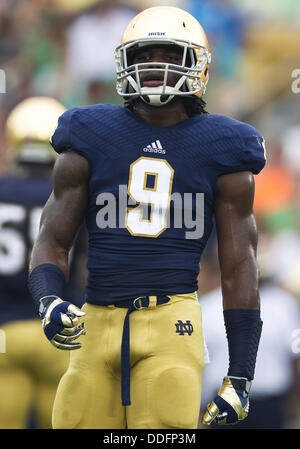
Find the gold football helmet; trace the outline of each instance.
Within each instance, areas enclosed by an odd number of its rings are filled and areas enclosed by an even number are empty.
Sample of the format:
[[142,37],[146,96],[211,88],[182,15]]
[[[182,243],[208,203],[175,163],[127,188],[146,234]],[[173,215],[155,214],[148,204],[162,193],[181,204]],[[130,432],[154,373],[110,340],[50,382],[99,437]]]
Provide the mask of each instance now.
[[49,141],[56,128],[59,117],[66,109],[60,102],[53,98],[36,96],[25,99],[15,106],[8,116],[6,124],[6,139],[9,150],[13,152],[16,160],[25,163],[50,163],[54,162],[56,158],[56,154],[51,146]]
[[[204,94],[208,80],[211,57],[209,45],[205,32],[199,22],[187,12],[179,8],[162,6],[149,8],[143,11],[133,18],[125,30],[120,45],[116,48],[115,56],[117,75],[117,91],[119,95],[128,100],[140,97],[147,103],[154,106],[162,106],[166,104],[175,96],[195,96],[200,97]],[[180,47],[182,51],[182,65],[177,64],[151,62],[134,64],[131,62],[133,53],[142,47],[154,45],[175,45]],[[154,65],[156,71],[161,71],[164,75],[164,81],[162,85],[154,87],[141,86],[140,74],[153,70]],[[180,76],[175,86],[167,86],[168,76],[171,72]]]

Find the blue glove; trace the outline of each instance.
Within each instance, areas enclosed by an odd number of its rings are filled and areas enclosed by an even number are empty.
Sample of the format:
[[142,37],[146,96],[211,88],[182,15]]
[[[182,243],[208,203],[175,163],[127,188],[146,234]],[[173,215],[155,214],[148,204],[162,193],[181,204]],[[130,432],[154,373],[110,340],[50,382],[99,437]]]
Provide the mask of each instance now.
[[230,376],[224,378],[222,386],[215,398],[207,407],[207,410],[203,417],[202,424],[207,426],[214,422],[219,425],[235,424],[248,416],[249,408],[249,394],[251,383],[248,379]]
[[84,324],[80,322],[80,318],[86,314],[80,310],[80,309],[70,302],[62,300],[56,296],[49,296],[41,298],[40,303],[39,314],[42,320],[42,326],[45,334],[48,339],[56,348],[66,350],[72,350],[81,348],[81,343],[72,341],[75,340],[81,335],[85,333],[84,328]]

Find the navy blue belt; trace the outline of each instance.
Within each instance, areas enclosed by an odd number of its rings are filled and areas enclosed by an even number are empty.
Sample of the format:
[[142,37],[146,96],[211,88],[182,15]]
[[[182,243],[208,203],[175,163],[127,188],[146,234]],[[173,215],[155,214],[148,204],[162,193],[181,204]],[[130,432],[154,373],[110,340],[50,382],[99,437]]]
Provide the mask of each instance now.
[[[136,310],[140,310],[149,307],[150,303],[150,296],[141,296],[143,297],[138,297],[132,300],[121,302],[114,304],[115,307],[122,308],[128,308],[128,310],[124,320],[122,340],[121,351],[121,383],[122,405],[126,406],[131,405],[130,394],[130,335],[129,320],[130,314]],[[163,304],[169,302],[171,298],[167,296],[162,295],[156,296],[152,296],[156,298],[156,305]]]

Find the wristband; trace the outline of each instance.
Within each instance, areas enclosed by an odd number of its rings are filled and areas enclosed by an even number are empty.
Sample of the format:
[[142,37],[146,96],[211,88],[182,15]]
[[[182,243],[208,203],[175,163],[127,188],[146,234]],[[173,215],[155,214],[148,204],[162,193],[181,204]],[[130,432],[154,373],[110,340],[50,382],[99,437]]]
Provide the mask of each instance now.
[[257,354],[261,333],[263,323],[260,318],[260,310],[254,309],[230,309],[228,310],[224,310],[224,322],[228,341],[229,357],[229,363],[228,376],[238,377],[242,377],[253,381]]
[[29,277],[28,282],[28,287],[34,301],[39,309],[40,298],[52,296],[62,297],[63,293],[66,283],[66,279],[64,274],[62,270],[57,266],[53,264],[41,264],[34,268]]

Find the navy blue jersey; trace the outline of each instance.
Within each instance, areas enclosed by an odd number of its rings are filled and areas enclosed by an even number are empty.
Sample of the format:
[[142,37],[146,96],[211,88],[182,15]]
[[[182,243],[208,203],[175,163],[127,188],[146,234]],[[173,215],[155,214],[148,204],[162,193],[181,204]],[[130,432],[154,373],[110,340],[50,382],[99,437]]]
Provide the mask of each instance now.
[[[32,177],[14,174],[0,177],[0,325],[9,321],[37,318],[37,310],[27,287],[28,277],[28,268],[30,253],[34,242],[38,234],[42,210],[52,190],[52,177]],[[80,292],[74,286],[75,281],[72,275],[74,262],[70,271],[70,281],[66,288],[66,292],[70,294],[70,299],[79,305],[83,303],[83,295],[79,298]],[[75,260],[76,246],[73,255],[73,261]]]
[[208,114],[197,115],[173,126],[159,127],[148,124],[123,107],[112,105],[95,105],[86,107],[70,109],[60,117],[58,126],[52,138],[52,144],[57,153],[72,150],[86,158],[90,167],[88,208],[86,214],[86,223],[89,235],[87,302],[96,304],[100,302],[110,303],[144,295],[187,293],[197,290],[200,258],[211,231],[214,212],[215,188],[218,177],[224,174],[248,170],[257,175],[265,163],[263,138],[256,129],[249,125],[224,116]]

